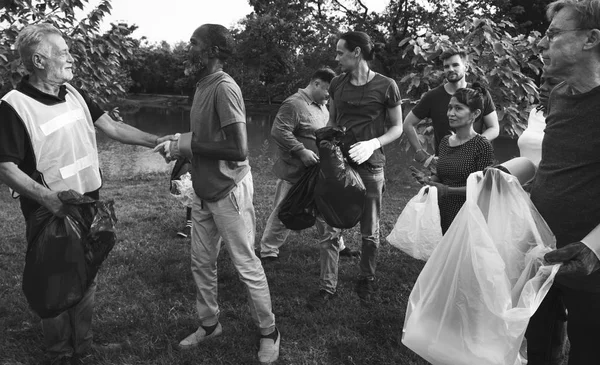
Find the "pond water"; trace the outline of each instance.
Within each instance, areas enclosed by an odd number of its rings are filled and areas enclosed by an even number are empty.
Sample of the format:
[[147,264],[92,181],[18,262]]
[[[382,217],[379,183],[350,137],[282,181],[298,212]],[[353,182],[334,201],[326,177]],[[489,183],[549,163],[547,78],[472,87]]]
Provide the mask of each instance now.
[[[99,157],[104,177],[123,177],[155,172],[167,172],[171,170],[173,163],[167,165],[159,155],[144,147],[125,145],[112,140],[99,133],[98,138]],[[130,114],[122,114],[125,122],[141,130],[161,136],[178,132],[189,132],[189,110],[177,107],[169,108],[162,107],[143,107]],[[270,135],[271,126],[276,113],[276,106],[271,112],[267,111],[263,108],[256,110],[248,107],[247,114],[247,129],[249,148],[251,157],[255,158],[266,153],[271,156],[275,153],[275,146]],[[515,140],[500,138],[494,141],[495,154],[498,161],[502,162],[519,155]],[[388,165],[405,165],[409,160],[409,156],[401,150],[399,142],[386,146],[386,155],[388,159]]]

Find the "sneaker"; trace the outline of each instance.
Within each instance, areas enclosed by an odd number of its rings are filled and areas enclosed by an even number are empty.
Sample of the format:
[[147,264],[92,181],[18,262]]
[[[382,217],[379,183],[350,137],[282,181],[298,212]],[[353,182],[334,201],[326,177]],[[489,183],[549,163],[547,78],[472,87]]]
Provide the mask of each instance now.
[[222,327],[219,322],[216,327],[211,334],[206,335],[206,330],[201,326],[198,327],[197,331],[193,333],[187,337],[179,343],[179,349],[187,349],[195,347],[201,343],[212,338],[222,335]]
[[361,255],[360,251],[352,250],[350,248],[346,247],[343,250],[339,251],[339,256],[342,257],[358,257]]
[[181,238],[186,238],[191,237],[191,225],[186,225],[181,231],[177,232],[177,236]]
[[371,300],[376,288],[375,287],[375,282],[374,278],[359,277],[356,283],[355,290],[362,302],[368,302]]
[[258,353],[258,357],[260,364],[272,364],[277,360],[279,356],[279,352],[281,336],[278,330],[275,328],[276,336],[275,340],[272,338],[272,334],[264,336],[265,335],[261,336],[260,343],[260,347]]
[[308,297],[306,305],[309,310],[314,311],[318,309],[322,308],[328,304],[332,300],[338,295],[332,294],[322,289]]

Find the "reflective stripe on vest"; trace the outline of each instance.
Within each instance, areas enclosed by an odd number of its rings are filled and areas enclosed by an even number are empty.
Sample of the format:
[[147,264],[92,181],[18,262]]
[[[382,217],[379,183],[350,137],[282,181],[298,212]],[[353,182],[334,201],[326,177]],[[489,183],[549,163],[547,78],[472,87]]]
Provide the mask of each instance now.
[[53,105],[46,105],[14,89],[1,99],[11,105],[23,122],[28,133],[33,147],[37,169],[42,175],[45,182],[50,189],[56,191],[72,189],[82,194],[97,190],[101,185],[95,130],[91,115],[83,98],[70,84],[65,84],[67,89],[66,101]]

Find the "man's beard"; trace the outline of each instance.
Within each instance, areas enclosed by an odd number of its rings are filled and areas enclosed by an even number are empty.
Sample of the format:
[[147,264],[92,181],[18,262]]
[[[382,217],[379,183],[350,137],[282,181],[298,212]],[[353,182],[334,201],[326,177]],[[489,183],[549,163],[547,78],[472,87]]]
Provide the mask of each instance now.
[[187,76],[196,76],[205,69],[206,69],[206,65],[201,62],[202,61],[186,60],[184,64],[184,74]]
[[459,78],[459,74],[455,72],[450,72],[452,73],[448,73],[446,77],[447,81],[450,82],[454,83],[458,82],[464,78],[464,74],[460,77]]

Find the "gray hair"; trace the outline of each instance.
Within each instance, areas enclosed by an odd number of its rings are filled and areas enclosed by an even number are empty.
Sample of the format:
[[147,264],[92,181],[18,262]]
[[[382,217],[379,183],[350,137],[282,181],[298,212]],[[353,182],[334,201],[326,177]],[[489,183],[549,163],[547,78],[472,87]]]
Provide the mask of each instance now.
[[15,47],[18,51],[21,59],[26,69],[30,73],[34,71],[34,67],[32,58],[34,54],[39,51],[40,44],[45,37],[50,34],[56,34],[62,36],[62,33],[57,28],[50,24],[46,23],[37,24],[29,25],[22,29],[18,35],[16,40]]
[[557,0],[548,5],[546,14],[549,21],[551,21],[558,12],[563,9],[571,9],[574,11],[574,15],[579,27],[589,29],[600,29],[600,0]]

